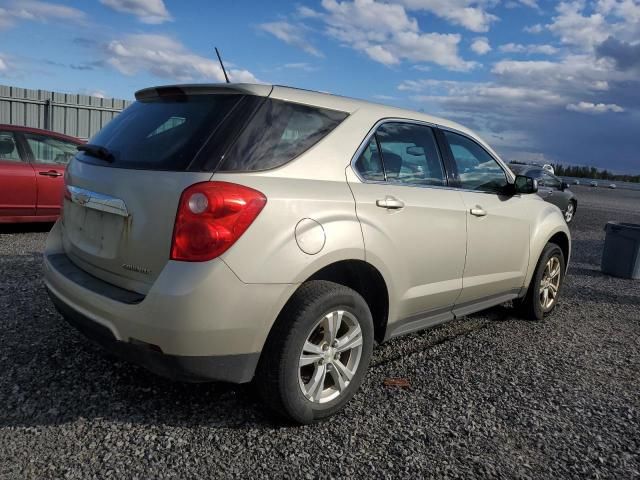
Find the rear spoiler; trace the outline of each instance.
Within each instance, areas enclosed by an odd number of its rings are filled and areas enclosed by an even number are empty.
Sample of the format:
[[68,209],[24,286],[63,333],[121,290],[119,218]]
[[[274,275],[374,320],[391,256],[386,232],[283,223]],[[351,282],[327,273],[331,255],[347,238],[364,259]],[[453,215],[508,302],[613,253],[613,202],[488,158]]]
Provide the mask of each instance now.
[[223,83],[221,84],[195,84],[173,85],[151,87],[140,90],[135,93],[136,100],[142,100],[151,98],[171,96],[176,97],[191,95],[224,94],[244,94],[267,97],[272,93],[273,85],[255,84],[232,84]]

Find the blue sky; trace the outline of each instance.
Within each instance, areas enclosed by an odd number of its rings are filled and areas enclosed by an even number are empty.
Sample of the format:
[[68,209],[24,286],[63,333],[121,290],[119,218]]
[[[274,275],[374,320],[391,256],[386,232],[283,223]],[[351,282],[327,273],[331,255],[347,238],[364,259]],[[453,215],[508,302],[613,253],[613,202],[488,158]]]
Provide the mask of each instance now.
[[456,120],[476,130],[507,159],[592,165],[620,172],[640,173],[640,0],[573,0],[557,2],[542,0],[323,0],[292,2],[277,1],[131,0],[0,0],[0,83],[24,87],[93,94],[131,99],[135,90],[152,85],[182,82],[215,82],[224,79],[214,57],[213,46],[219,46],[232,80],[277,83],[341,94],[419,110]]

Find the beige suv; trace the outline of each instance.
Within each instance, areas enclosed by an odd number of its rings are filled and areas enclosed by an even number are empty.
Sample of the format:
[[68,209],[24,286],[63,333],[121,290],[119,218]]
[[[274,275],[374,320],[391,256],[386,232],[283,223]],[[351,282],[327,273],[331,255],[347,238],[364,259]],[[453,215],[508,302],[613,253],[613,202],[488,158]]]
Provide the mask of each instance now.
[[375,344],[512,300],[527,317],[540,319],[555,307],[570,253],[570,235],[560,210],[537,196],[533,179],[512,174],[491,148],[466,128],[440,118],[346,98],[279,86],[228,84],[156,87],[137,92],[135,102],[82,147],[67,169],[63,215],[49,235],[44,258],[45,283],[57,308],[72,325],[113,352],[168,377],[190,381],[256,382],[267,405],[296,421],[306,423],[334,414],[355,394],[366,372]]

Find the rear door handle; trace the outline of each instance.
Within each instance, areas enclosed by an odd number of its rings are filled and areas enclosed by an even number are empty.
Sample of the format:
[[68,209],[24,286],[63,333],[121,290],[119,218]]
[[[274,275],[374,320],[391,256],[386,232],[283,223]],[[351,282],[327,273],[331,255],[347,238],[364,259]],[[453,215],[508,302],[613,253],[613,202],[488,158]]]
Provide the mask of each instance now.
[[376,205],[379,207],[389,209],[401,209],[405,206],[404,202],[388,195],[385,199],[380,199],[376,200]]
[[39,175],[51,177],[59,177],[63,175],[63,174],[58,172],[54,170],[49,170],[51,171],[43,171],[39,172]]
[[482,217],[487,215],[487,212],[483,209],[480,207],[474,207],[476,208],[472,208],[470,211],[471,214],[478,217]]

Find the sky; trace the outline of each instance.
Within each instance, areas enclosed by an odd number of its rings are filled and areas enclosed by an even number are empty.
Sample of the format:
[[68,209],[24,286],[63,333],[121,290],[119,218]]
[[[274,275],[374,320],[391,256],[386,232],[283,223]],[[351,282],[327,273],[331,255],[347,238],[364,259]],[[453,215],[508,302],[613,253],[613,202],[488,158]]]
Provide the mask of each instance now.
[[0,0],[0,84],[129,99],[141,88],[160,84],[225,81],[215,57],[214,46],[219,47],[232,81],[273,83],[329,92],[421,111],[453,120],[475,130],[506,159],[594,166],[621,173],[640,173],[640,0],[397,0],[231,1],[213,0]]

